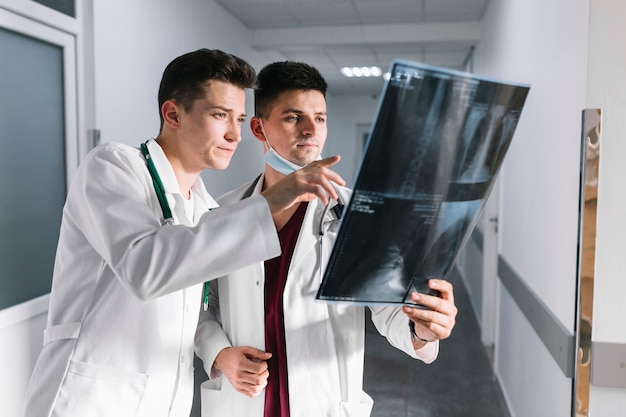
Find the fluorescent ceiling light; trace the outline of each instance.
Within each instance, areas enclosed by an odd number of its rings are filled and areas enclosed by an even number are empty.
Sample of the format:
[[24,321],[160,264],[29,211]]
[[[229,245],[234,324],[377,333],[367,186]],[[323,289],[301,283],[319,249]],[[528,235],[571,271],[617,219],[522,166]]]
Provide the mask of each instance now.
[[382,71],[379,67],[375,66],[369,67],[364,66],[362,67],[343,67],[340,71],[344,76],[349,77],[379,77],[382,75]]
[[348,67],[344,67],[340,70],[342,74],[343,75],[347,77],[351,77],[353,76],[352,69]]

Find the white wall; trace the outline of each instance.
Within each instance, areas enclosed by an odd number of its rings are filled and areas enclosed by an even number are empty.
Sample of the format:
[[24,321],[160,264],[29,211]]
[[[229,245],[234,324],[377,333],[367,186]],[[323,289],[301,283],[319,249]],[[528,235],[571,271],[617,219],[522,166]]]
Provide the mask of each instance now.
[[16,417],[21,416],[23,399],[32,368],[43,342],[43,331],[47,314],[47,295],[39,298],[2,311],[0,323],[0,378],[0,411],[4,417]]
[[335,170],[344,178],[349,185],[353,185],[354,177],[360,161],[362,149],[357,136],[357,126],[371,124],[377,111],[378,97],[364,95],[352,96],[334,96],[330,92],[327,96],[328,126],[328,137],[323,154],[327,156],[338,154],[343,158],[336,166]]
[[[567,329],[573,333],[575,314],[581,110],[585,108],[587,66],[588,0],[554,0],[547,2],[539,0],[500,0],[490,2],[483,41],[476,48],[474,72],[507,80],[531,84],[531,90],[513,141],[501,173],[500,241],[499,252]],[[514,417],[537,416],[570,416],[571,379],[566,378],[506,290],[501,285],[499,320],[496,338],[496,367],[498,376]]]
[[[592,338],[593,342],[606,342],[626,344],[626,328],[624,321],[626,310],[624,299],[626,292],[626,268],[623,261],[626,244],[626,194],[624,184],[626,176],[626,89],[626,48],[622,40],[626,38],[626,27],[623,20],[626,15],[626,3],[610,0],[591,0],[589,50],[588,108],[602,108],[602,137],[599,174],[596,249],[596,272],[594,281],[594,302]],[[590,417],[605,417],[624,416],[626,408],[626,389],[592,386],[590,394]],[[625,360],[616,358],[616,364]]]

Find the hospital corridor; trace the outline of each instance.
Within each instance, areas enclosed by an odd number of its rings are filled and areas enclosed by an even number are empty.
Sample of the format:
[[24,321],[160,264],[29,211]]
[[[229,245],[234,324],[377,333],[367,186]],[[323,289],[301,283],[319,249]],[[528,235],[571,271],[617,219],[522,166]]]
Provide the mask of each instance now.
[[[195,333],[214,329],[198,352],[213,361],[239,337],[258,337],[244,346],[262,346],[264,308],[268,306],[263,263],[287,254],[276,232],[286,226],[298,266],[272,264],[274,274],[299,274],[275,291],[276,330],[286,330],[280,296],[288,295],[291,345],[303,372],[289,372],[297,386],[330,368],[337,377],[300,397],[303,410],[326,394],[326,409],[346,417],[368,412],[373,397],[372,417],[626,417],[626,263],[626,116],[626,0],[0,0],[0,417],[24,417],[24,403],[63,408],[77,398],[102,413],[110,396],[138,411],[118,414],[157,417],[206,417],[191,399]],[[361,295],[363,281],[371,296],[396,305],[433,275],[446,274],[446,278],[454,285],[455,327],[449,297],[422,299],[439,308],[439,325],[409,309],[413,325],[390,309],[377,316],[398,350],[376,331],[366,308],[365,361],[361,362],[361,311],[308,305],[301,300],[323,303],[320,288],[340,300]],[[262,116],[281,100],[267,96],[267,108],[254,108],[263,69],[280,62],[315,68],[327,89],[293,89],[279,97],[313,97],[289,118]],[[247,81],[239,85],[210,76],[189,83],[188,65],[170,66],[178,58],[198,53],[213,57],[199,65],[238,61]],[[251,389],[265,390],[264,353],[230,349],[227,362],[253,367]],[[293,185],[295,168],[309,175],[308,187],[274,187],[274,201],[255,177]],[[225,400],[220,379],[204,385],[219,410],[248,403]],[[218,315],[207,307],[232,305],[216,302],[218,289],[247,308]],[[247,267],[261,278],[241,281],[248,286],[203,285],[219,277],[249,275]],[[219,198],[239,188],[242,193],[234,208],[217,207]],[[285,408],[285,384],[276,389],[267,409]],[[160,93],[166,67],[177,74],[168,91]],[[294,223],[285,222],[311,189],[320,194],[297,209]],[[441,261],[449,265],[421,275],[415,269]],[[83,394],[103,388],[100,404]],[[190,84],[178,103],[176,83]],[[278,153],[309,151],[303,160]],[[340,188],[343,202],[324,202]],[[314,113],[306,129],[294,125]],[[213,103],[196,112],[196,99]],[[326,271],[337,281],[323,287]],[[228,328],[228,313],[241,322]],[[92,391],[84,378],[97,380]],[[287,82],[286,72],[272,80]],[[56,389],[45,389],[51,376]]]

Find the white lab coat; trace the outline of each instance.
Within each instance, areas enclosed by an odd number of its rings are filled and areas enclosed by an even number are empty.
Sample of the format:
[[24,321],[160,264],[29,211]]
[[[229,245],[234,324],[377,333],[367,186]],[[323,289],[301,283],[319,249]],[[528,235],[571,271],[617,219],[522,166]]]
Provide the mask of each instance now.
[[172,225],[161,226],[162,213],[143,157],[138,149],[117,143],[106,143],[90,153],[81,164],[70,188],[64,210],[56,259],[44,345],[29,384],[25,412],[26,417],[188,417],[193,395],[193,341],[201,303],[202,283],[236,269],[280,254],[280,246],[268,206],[262,196],[226,210],[218,209],[207,214],[207,209],[218,206],[206,191],[199,178],[193,186],[196,216],[192,223],[185,214],[182,197],[172,168],[159,145],[151,139],[148,148],[162,180],[176,223],[188,226]]
[[[339,223],[331,209],[325,214],[324,233],[320,244],[319,225],[324,207],[318,199],[309,203],[290,265],[283,300],[287,359],[290,413],[291,417],[364,417],[370,415],[373,401],[362,389],[364,353],[364,308],[345,304],[332,304],[316,301],[315,297],[321,281],[320,266],[327,263]],[[251,346],[265,350],[264,321],[264,269],[263,262],[237,270],[212,282],[209,312],[201,312],[196,339],[196,348],[210,377],[201,387],[202,417],[230,417],[234,416],[263,417],[264,393],[251,399],[235,391],[227,378],[211,368],[218,353],[224,348],[231,346]],[[380,333],[387,337],[390,343],[413,357],[429,363],[437,357],[439,343],[429,343],[418,351],[413,350],[407,318],[400,307],[372,307],[372,319]],[[249,195],[250,183],[219,199],[224,210]],[[263,181],[262,177],[255,188],[253,195],[259,194]],[[341,188],[343,199],[347,202],[349,190]]]

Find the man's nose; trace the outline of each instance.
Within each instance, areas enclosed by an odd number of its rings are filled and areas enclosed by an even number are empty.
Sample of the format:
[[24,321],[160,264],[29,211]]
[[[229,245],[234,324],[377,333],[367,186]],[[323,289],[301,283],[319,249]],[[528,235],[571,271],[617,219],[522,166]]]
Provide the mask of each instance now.
[[309,136],[314,136],[318,128],[314,118],[305,117],[301,119],[301,131],[304,135]]
[[242,140],[241,135],[241,124],[236,120],[234,120],[229,123],[229,127],[226,133],[225,137],[228,141],[233,142],[239,142]]

